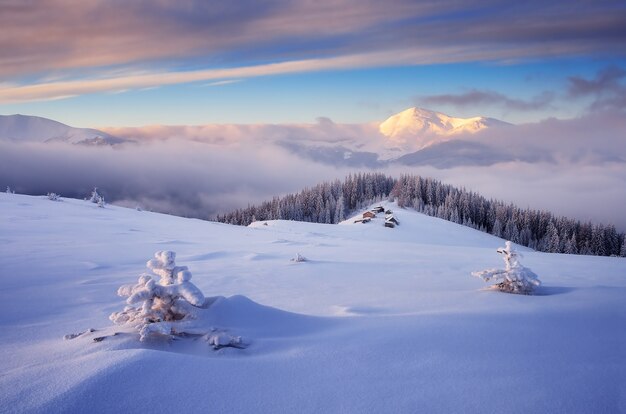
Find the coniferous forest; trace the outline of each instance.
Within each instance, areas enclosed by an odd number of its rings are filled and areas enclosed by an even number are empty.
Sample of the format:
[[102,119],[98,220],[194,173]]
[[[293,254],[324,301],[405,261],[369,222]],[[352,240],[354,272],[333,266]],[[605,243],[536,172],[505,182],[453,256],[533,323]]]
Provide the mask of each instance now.
[[613,225],[593,224],[555,215],[546,211],[518,207],[512,204],[486,198],[475,192],[445,184],[435,179],[412,175],[404,175],[397,179],[380,173],[350,174],[343,182],[338,180],[322,183],[294,194],[289,194],[217,217],[217,221],[237,225],[247,225],[254,221],[280,219],[333,224],[344,220],[362,208],[385,199],[396,201],[400,207],[412,208],[424,214],[461,224],[543,252],[626,257],[626,242],[624,233],[619,233]]

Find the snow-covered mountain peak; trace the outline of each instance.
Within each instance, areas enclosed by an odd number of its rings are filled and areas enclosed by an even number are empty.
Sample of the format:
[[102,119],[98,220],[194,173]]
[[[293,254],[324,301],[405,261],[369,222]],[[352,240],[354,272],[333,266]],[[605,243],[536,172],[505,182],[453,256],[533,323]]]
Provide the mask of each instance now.
[[379,132],[396,144],[411,144],[421,148],[432,144],[442,138],[446,138],[463,133],[474,133],[493,126],[509,124],[495,119],[480,116],[468,118],[458,118],[423,108],[413,107],[392,116],[379,125]]
[[7,140],[17,142],[63,142],[72,144],[95,145],[113,145],[128,141],[95,129],[85,128],[75,128],[53,120],[41,117],[16,114],[17,115],[0,115],[0,140]]

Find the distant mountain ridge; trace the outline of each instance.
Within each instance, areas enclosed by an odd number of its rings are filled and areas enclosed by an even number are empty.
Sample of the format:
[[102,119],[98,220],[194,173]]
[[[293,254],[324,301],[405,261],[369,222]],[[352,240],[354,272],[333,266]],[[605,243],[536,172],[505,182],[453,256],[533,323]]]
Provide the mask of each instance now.
[[16,142],[63,142],[72,144],[89,145],[112,145],[124,143],[129,141],[95,129],[85,128],[75,128],[53,120],[36,116],[21,115],[17,114],[15,115],[0,115],[0,140],[6,140]]
[[[409,108],[390,117],[383,122],[366,124],[356,133],[340,126],[334,129],[327,125],[317,128],[302,127],[305,137],[299,136],[299,131],[291,126],[285,126],[283,133],[280,126],[265,126],[263,130],[277,138],[267,140],[267,144],[276,146],[300,157],[324,164],[345,167],[357,167],[380,168],[391,164],[410,165],[431,165],[441,168],[447,168],[459,165],[490,165],[497,162],[510,161],[515,158],[506,151],[491,147],[488,143],[475,142],[467,138],[489,128],[512,125],[499,120],[480,116],[469,118],[458,118],[422,108]],[[96,129],[86,128],[75,128],[56,121],[36,116],[16,115],[0,115],[0,141],[49,143],[54,142],[92,146],[109,146],[133,141],[131,133],[122,134],[122,138]],[[233,130],[241,132],[241,139],[254,146],[258,141],[246,136],[250,129],[246,125],[235,126]],[[223,132],[216,128],[214,135],[219,137]]]

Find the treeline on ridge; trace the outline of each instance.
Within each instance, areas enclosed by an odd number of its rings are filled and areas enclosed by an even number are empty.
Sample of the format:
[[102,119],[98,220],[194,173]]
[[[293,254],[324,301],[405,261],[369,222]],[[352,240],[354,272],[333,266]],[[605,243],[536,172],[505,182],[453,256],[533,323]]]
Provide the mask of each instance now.
[[512,204],[486,198],[475,192],[445,184],[435,179],[413,175],[403,175],[398,179],[379,173],[350,174],[344,181],[324,182],[296,193],[274,198],[270,201],[240,209],[216,218],[220,222],[246,226],[254,221],[279,219],[332,224],[342,221],[361,208],[385,199],[396,201],[399,206],[413,208],[419,212],[467,226],[543,252],[626,257],[626,242],[624,233],[619,233],[613,225],[585,223],[562,216],[558,217],[547,211],[520,208]]

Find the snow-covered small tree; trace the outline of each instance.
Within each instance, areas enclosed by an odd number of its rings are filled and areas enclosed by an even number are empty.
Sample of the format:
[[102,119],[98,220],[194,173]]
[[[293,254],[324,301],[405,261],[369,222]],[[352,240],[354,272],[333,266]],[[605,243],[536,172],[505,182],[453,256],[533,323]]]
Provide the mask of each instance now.
[[93,203],[98,205],[99,207],[104,208],[105,204],[105,202],[104,197],[100,194],[98,193],[97,188],[95,186],[90,196],[89,201]]
[[205,298],[202,292],[190,281],[192,276],[186,266],[175,266],[175,252],[169,251],[160,251],[155,254],[155,258],[147,262],[147,267],[152,270],[153,274],[160,277],[158,284],[150,274],[142,274],[136,284],[123,285],[118,290],[118,296],[127,297],[126,303],[129,304],[120,312],[116,312],[110,315],[110,319],[116,324],[130,326],[137,330],[140,334],[140,340],[143,341],[151,335],[162,335],[169,336],[182,333],[183,327],[181,323],[195,318],[195,308],[203,306]]
[[15,194],[15,190],[14,192],[8,185],[6,188],[6,191],[4,191],[8,194]]
[[494,287],[501,291],[510,293],[521,294],[532,294],[535,288],[541,284],[537,275],[528,268],[524,267],[519,261],[520,254],[514,250],[510,241],[506,241],[504,248],[500,248],[496,251],[502,255],[505,265],[505,269],[492,269],[476,272],[472,272],[473,276],[482,278],[486,282],[493,280],[497,282]]
[[298,262],[304,262],[308,261],[308,259],[300,254],[301,253],[297,253],[295,257],[291,259],[291,261]]
[[47,198],[52,201],[59,201],[61,200],[59,195],[53,192],[51,192],[47,194]]
[[97,186],[96,188],[95,186],[90,196],[89,201],[96,204],[100,202],[101,197],[97,190]]
[[501,221],[498,219],[496,219],[493,226],[492,233],[493,235],[497,237],[501,237],[503,236],[502,231],[503,233],[502,225]]

